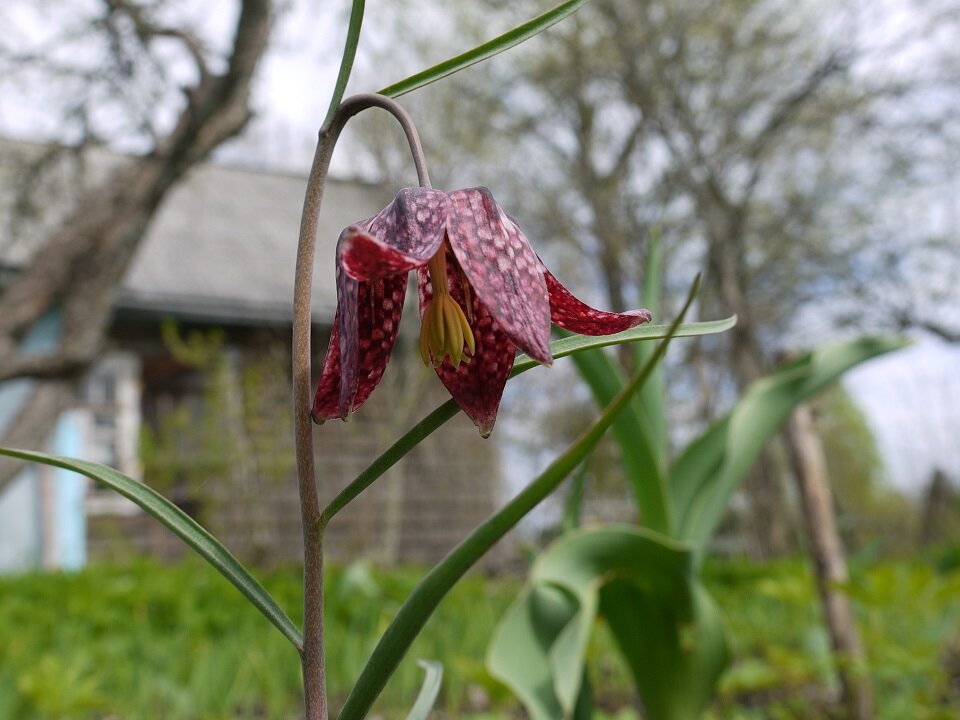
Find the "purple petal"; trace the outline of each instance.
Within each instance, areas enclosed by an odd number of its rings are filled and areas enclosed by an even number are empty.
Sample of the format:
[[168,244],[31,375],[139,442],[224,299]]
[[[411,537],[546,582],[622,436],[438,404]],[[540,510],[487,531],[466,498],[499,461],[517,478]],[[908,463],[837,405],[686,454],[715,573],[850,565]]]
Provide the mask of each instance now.
[[474,291],[502,331],[519,347],[536,360],[549,364],[553,360],[549,349],[550,307],[546,285],[537,257],[522,232],[502,211],[485,187],[449,192],[453,207],[448,234],[453,251]]
[[426,263],[436,252],[444,238],[451,204],[444,192],[426,188],[407,188],[400,191],[392,203],[372,219],[351,226],[344,230],[338,243],[338,261],[348,275],[357,280],[370,280],[386,277],[410,270]]
[[[478,427],[482,436],[487,437],[492,431],[505,385],[513,366],[516,352],[515,345],[501,328],[475,293],[471,292],[468,303],[465,290],[467,280],[448,253],[448,282],[451,294],[465,311],[473,333],[476,346],[473,358],[455,369],[447,358],[435,370],[441,381],[464,412]],[[424,269],[417,270],[421,318],[432,297],[432,291],[428,272]]]
[[644,309],[618,313],[597,310],[585,304],[570,293],[541,262],[541,266],[549,293],[552,322],[569,331],[584,335],[609,335],[629,329],[650,321],[652,317],[650,312]]
[[332,418],[341,417],[339,409],[340,383],[341,370],[339,332],[339,311],[338,311],[330,337],[319,384],[316,392],[311,415],[315,422],[319,423]]
[[338,310],[312,412],[315,421],[336,417],[345,418],[364,403],[381,379],[396,340],[407,283],[405,274],[368,282],[358,282],[338,272]]
[[443,242],[450,212],[451,204],[445,193],[427,188],[407,188],[399,192],[392,203],[372,219],[350,226],[341,233],[337,251],[337,276],[338,306],[336,319],[314,403],[312,414],[317,422],[334,417],[345,418],[362,405],[381,379],[396,340],[406,286],[406,272],[429,261]]

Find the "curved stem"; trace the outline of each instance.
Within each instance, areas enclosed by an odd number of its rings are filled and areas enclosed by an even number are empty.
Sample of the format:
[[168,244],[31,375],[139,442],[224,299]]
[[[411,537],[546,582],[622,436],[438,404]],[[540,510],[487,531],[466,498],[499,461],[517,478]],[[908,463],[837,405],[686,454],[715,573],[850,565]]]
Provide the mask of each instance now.
[[398,103],[381,95],[364,94],[351,97],[341,103],[328,126],[321,130],[307,185],[302,215],[295,273],[293,338],[293,393],[295,442],[304,548],[304,610],[303,647],[301,652],[307,720],[327,720],[323,627],[323,535],[322,514],[315,474],[311,418],[311,302],[316,233],[325,184],[333,151],[341,132],[350,118],[369,107],[379,107],[388,111],[399,121],[409,143],[421,186],[431,186],[418,134],[411,119]]

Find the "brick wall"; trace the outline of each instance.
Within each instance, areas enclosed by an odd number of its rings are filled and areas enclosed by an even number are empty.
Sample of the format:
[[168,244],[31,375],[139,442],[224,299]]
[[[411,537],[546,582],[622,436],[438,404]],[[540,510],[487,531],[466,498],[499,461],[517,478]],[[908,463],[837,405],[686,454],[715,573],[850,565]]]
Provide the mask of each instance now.
[[[337,516],[328,528],[326,548],[333,560],[342,561],[363,557],[390,564],[435,562],[494,510],[501,489],[497,439],[482,440],[473,424],[461,413],[434,433]],[[285,374],[257,390],[255,397],[261,399],[254,419],[244,418],[247,433],[240,444],[231,445],[234,458],[227,470],[217,467],[207,476],[198,471],[189,483],[163,489],[244,560],[266,566],[296,562],[301,550],[301,532],[290,428],[289,391]],[[400,343],[380,387],[349,423],[330,421],[314,430],[321,497],[327,502],[416,421],[449,397],[431,370],[422,367],[408,339]],[[90,518],[87,549],[92,559],[115,557],[135,551],[173,560],[186,551],[181,542],[147,516],[140,513],[131,516]],[[232,339],[241,350],[234,354],[235,383],[247,382],[244,370],[272,352],[278,367],[289,368],[284,339],[257,333]],[[238,423],[227,410],[223,420],[223,433]],[[272,438],[267,449],[252,446],[267,434]]]

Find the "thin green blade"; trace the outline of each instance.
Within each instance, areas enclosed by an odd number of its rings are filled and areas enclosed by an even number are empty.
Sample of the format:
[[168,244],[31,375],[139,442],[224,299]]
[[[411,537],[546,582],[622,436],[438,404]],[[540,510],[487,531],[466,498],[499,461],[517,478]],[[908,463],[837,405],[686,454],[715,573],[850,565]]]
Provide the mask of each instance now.
[[348,25],[348,29],[340,66],[326,116],[321,129],[327,129],[332,122],[346,89],[352,69],[357,51],[364,13],[365,0],[353,0]]
[[105,485],[136,504],[183,540],[227,579],[299,650],[302,646],[301,632],[268,592],[230,552],[212,535],[170,501],[151,488],[109,467],[90,462],[37,452],[0,448],[0,454],[73,471]]
[[819,348],[790,363],[775,373],[752,384],[730,413],[719,420],[678,457],[670,470],[670,484],[678,514],[680,536],[704,548],[722,518],[731,497],[743,480],[766,443],[775,434],[794,408],[838,380],[843,373],[866,360],[905,347],[902,339],[877,337],[843,342]]
[[395,98],[432,83],[520,44],[542,32],[579,9],[591,0],[567,0],[548,11],[525,23],[501,35],[468,51],[451,58],[382,89],[378,93]]
[[[324,510],[322,523],[327,524],[335,515],[427,437],[460,411],[454,400],[449,400],[431,412],[379,456],[335,497]],[[551,351],[555,359],[595,348],[645,340],[663,339],[669,336],[670,326],[658,325],[638,327],[618,334],[606,336],[573,336],[551,342]],[[678,325],[672,337],[693,337],[726,331],[735,325],[737,317],[733,316],[722,320]],[[511,374],[512,378],[540,364],[522,353],[517,359]]]
[[[667,337],[670,325],[644,325],[619,333],[603,336],[590,336],[574,335],[551,342],[551,350],[555,360],[572,354],[596,348],[606,347],[631,342],[661,339]],[[736,325],[737,319],[735,315],[724,319],[704,322],[684,323],[678,326],[672,337],[694,337],[719,333],[730,329]],[[536,361],[521,353],[516,359],[511,378],[538,365]]]
[[[638,393],[613,425],[612,434],[618,445],[626,478],[634,493],[642,523],[650,528],[671,535],[671,515],[662,458],[655,452]],[[603,408],[619,390],[624,382],[621,370],[609,355],[599,349],[574,355],[573,360],[581,376],[589,387],[597,404]]]
[[[664,381],[664,367],[660,365],[642,390],[638,393],[637,400],[643,410],[643,416],[653,455],[666,461],[668,453],[667,433],[666,400]],[[662,281],[664,276],[662,242],[659,230],[655,229],[650,233],[643,286],[643,306],[650,310],[654,318],[660,317],[662,312]],[[635,345],[635,361],[638,366],[645,362],[651,351],[650,345]]]
[[439,662],[419,660],[418,664],[424,669],[425,673],[423,684],[413,707],[408,715],[406,720],[426,720],[436,702],[441,686],[443,674],[443,667]]
[[680,314],[655,352],[587,431],[521,492],[474,530],[421,580],[403,604],[377,645],[342,708],[338,720],[363,720],[414,640],[444,597],[469,569],[510,530],[553,491],[596,445],[660,360],[700,287],[699,276],[692,287]]

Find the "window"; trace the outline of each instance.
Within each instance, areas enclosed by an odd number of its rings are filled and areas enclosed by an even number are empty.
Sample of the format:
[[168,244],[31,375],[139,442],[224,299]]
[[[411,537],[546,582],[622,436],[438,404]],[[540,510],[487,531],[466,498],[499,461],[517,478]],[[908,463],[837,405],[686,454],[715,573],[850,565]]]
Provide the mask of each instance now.
[[[124,474],[139,479],[141,474],[138,453],[140,425],[140,359],[130,352],[109,352],[93,366],[82,383],[78,397],[77,410],[82,425],[83,443],[82,457],[117,469]],[[88,490],[86,504],[88,515],[116,514],[134,514],[138,507],[106,488],[92,482]]]

